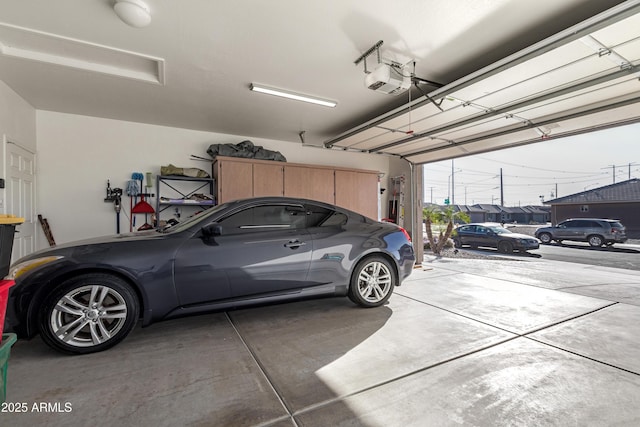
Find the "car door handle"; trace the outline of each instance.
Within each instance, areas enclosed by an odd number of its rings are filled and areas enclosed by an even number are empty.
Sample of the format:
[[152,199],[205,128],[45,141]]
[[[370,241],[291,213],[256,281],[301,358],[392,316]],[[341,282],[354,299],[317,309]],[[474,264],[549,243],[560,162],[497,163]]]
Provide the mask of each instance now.
[[306,245],[306,242],[301,242],[298,240],[294,240],[296,241],[290,241],[283,246],[294,249],[299,247],[302,246]]

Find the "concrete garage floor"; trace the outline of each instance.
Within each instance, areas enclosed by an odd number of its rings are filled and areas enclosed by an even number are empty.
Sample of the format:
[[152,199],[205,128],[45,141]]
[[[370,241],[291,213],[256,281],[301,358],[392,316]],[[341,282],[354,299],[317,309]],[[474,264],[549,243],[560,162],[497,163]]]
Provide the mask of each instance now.
[[[0,425],[25,426],[135,425],[140,426],[428,426],[468,425],[489,426],[567,426],[640,425],[640,277],[633,271],[540,260],[494,260],[432,259],[412,275],[384,307],[370,310],[356,308],[345,297],[316,300],[173,320],[137,330],[111,351],[85,356],[67,357],[49,350],[39,338],[15,344],[10,355],[7,402],[27,402],[27,413],[0,413]],[[34,412],[32,404],[49,403],[49,412]]]

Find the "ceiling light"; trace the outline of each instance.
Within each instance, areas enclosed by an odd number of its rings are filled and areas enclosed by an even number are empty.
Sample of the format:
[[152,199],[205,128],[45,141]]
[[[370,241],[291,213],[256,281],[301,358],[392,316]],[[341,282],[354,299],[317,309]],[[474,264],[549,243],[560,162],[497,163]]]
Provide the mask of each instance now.
[[117,0],[114,6],[114,10],[120,19],[127,24],[134,27],[139,28],[147,26],[151,21],[150,9],[147,4],[140,0]]
[[252,83],[249,88],[253,91],[268,94],[296,100],[330,107],[335,107],[337,104],[337,102],[294,92],[289,91],[265,86]]

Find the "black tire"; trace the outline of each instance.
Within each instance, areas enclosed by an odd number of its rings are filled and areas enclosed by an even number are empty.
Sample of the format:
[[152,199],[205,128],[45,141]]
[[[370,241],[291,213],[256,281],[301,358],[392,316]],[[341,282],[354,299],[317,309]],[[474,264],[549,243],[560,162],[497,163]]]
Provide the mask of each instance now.
[[45,298],[40,311],[39,330],[44,342],[52,348],[65,353],[84,354],[102,351],[112,347],[124,339],[132,330],[139,316],[139,303],[137,295],[125,281],[115,276],[99,273],[80,275],[69,279],[62,283]]
[[603,237],[598,235],[592,235],[588,236],[587,240],[590,246],[595,247],[601,247],[604,243],[605,242]]
[[349,299],[353,302],[363,307],[369,308],[383,305],[390,297],[398,281],[397,275],[394,268],[388,260],[381,256],[369,256],[358,262],[352,274],[348,294]]
[[539,234],[538,239],[544,244],[550,244],[552,240],[552,237],[550,233],[549,233],[544,232]]
[[453,239],[454,247],[457,248],[461,248],[462,245],[460,240],[455,238]]
[[513,246],[511,242],[505,241],[503,241],[498,243],[498,251],[502,253],[508,254],[513,253]]

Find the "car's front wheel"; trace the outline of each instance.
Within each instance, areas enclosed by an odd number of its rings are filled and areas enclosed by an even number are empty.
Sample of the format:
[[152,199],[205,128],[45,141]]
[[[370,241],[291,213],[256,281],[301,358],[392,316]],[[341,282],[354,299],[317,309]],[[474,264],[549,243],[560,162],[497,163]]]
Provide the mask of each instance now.
[[350,300],[359,305],[365,307],[376,307],[382,305],[389,299],[398,280],[391,264],[388,260],[381,256],[372,256],[364,259],[359,262],[353,272],[349,289],[348,296]]
[[551,234],[549,233],[541,233],[540,235],[539,233],[538,239],[544,244],[548,244],[551,242],[552,238]]
[[133,328],[138,317],[139,305],[137,295],[125,281],[115,276],[105,274],[96,273],[77,276],[67,280],[55,289],[45,300],[42,307],[39,327],[41,335],[45,343],[57,350],[68,353],[84,354],[106,350],[123,340]]

